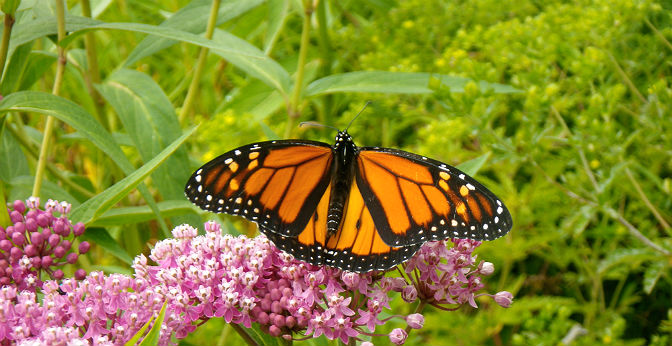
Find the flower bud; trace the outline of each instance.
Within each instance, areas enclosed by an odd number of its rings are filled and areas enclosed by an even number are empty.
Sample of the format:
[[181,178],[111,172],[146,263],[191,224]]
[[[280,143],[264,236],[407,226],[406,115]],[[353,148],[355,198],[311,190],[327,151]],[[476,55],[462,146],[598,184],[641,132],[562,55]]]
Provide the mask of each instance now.
[[408,315],[406,319],[407,325],[413,329],[420,329],[423,327],[424,323],[424,317],[423,315],[418,313],[413,313],[415,314]]
[[55,257],[57,258],[61,258],[65,255],[66,251],[63,247],[59,245],[60,246],[55,247],[53,252]]
[[37,221],[33,218],[27,218],[25,222],[26,228],[28,231],[33,232],[37,231],[38,227]]
[[42,241],[43,243],[44,238],[42,234],[38,232],[34,232],[30,234],[31,243],[37,246],[37,245],[41,245]]
[[12,242],[6,239],[2,239],[1,241],[0,239],[0,250],[7,252],[12,248]]
[[73,232],[75,236],[81,236],[85,231],[85,226],[82,222],[78,222],[78,223],[74,225]]
[[23,234],[19,232],[14,232],[12,235],[12,241],[14,244],[19,246],[24,244],[26,239],[25,238]]
[[53,258],[50,256],[43,256],[41,260],[42,265],[45,269],[53,264]]
[[412,285],[408,285],[403,288],[402,293],[402,299],[406,302],[410,303],[415,301],[417,298],[417,289]]
[[507,308],[511,305],[513,299],[513,295],[510,292],[506,291],[502,291],[495,294],[494,297],[495,302],[501,306]]
[[400,345],[404,344],[408,335],[406,331],[400,328],[395,328],[390,332],[389,337],[390,341],[394,344],[396,345]]
[[495,272],[493,271],[495,270],[494,265],[490,262],[481,262],[481,263],[479,266],[479,273],[486,276],[490,275]]
[[58,269],[53,272],[53,278],[57,280],[61,280],[64,276],[64,274],[62,270],[60,269]]
[[37,222],[39,226],[44,228],[45,227],[49,226],[50,221],[50,216],[49,216],[44,213],[42,213],[37,216]]
[[79,252],[79,254],[84,254],[88,252],[90,248],[90,243],[86,241],[84,241],[80,243],[78,248]]
[[9,215],[10,215],[11,222],[17,224],[15,223],[22,222],[23,220],[23,214],[15,210],[13,211],[11,211]]
[[78,254],[74,253],[69,253],[66,258],[66,259],[69,264],[73,264],[77,262],[78,256]]
[[55,247],[58,245],[61,239],[57,234],[51,234],[48,239],[48,242],[50,246]]
[[29,244],[24,247],[24,251],[27,256],[32,257],[36,255],[37,255],[37,248],[36,246],[32,244]]
[[26,228],[24,223],[22,222],[16,222],[14,225],[14,232],[17,233],[17,232],[22,234],[25,233]]
[[74,276],[76,280],[82,280],[85,278],[86,278],[87,273],[86,272],[84,269],[80,268],[75,271]]
[[19,212],[19,213],[23,214],[26,208],[26,207],[23,201],[19,200],[15,200],[13,204],[13,208],[14,210]]

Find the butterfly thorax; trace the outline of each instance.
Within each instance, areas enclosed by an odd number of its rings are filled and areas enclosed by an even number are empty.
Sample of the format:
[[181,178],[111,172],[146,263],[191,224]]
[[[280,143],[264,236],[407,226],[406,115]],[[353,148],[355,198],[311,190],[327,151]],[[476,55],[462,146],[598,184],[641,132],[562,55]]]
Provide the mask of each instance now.
[[351,186],[354,182],[355,168],[354,162],[357,154],[357,147],[349,134],[345,131],[340,131],[335,139],[335,143],[332,148],[334,160],[332,167],[332,172],[331,191],[327,219],[327,233],[330,235],[335,234],[338,230],[345,212],[345,206],[349,196]]

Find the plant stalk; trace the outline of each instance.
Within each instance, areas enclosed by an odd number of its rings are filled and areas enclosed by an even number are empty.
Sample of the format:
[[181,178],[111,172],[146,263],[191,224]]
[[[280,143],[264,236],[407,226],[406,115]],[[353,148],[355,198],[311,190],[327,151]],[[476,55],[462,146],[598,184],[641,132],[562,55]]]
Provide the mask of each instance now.
[[[97,91],[94,86],[94,84],[100,84],[101,78],[97,55],[95,33],[90,31],[85,34],[84,40],[87,59],[87,73],[84,74],[85,83],[91,98],[93,100],[98,120],[101,124],[108,126],[108,130],[113,130],[112,124],[103,122],[102,120],[105,113],[104,110],[104,101],[101,95]],[[81,3],[83,16],[91,18],[92,14],[90,0],[82,0]]]
[[[179,114],[178,119],[180,123],[184,122],[187,116],[191,111],[198,92],[198,88],[209,50],[208,48],[202,47],[199,54],[193,77],[184,102]],[[213,0],[211,10],[206,29],[205,36],[208,40],[212,38],[216,24],[218,11],[221,1],[222,0]]]
[[[32,196],[39,196],[40,191],[44,174],[45,167],[48,154],[49,144],[53,135],[53,131],[55,120],[52,116],[48,116],[46,123],[35,176],[35,182],[33,187]],[[65,48],[57,44],[58,54],[58,58],[56,74],[52,91],[52,95],[59,95],[67,60],[65,53]],[[63,0],[55,0],[57,21],[58,39],[59,44],[66,36],[65,25],[65,6]]]
[[0,76],[4,77],[4,69],[8,52],[9,43],[13,26],[15,21],[13,14],[4,14],[4,26],[3,30],[2,41],[0,44]]
[[294,124],[300,115],[299,110],[299,104],[301,100],[302,88],[302,83],[304,78],[307,52],[309,43],[310,25],[310,19],[313,13],[312,0],[306,0],[304,3],[304,15],[302,27],[302,31],[297,69],[295,76],[295,80],[293,94],[288,109],[288,121],[285,132],[285,138],[289,138],[294,128]]

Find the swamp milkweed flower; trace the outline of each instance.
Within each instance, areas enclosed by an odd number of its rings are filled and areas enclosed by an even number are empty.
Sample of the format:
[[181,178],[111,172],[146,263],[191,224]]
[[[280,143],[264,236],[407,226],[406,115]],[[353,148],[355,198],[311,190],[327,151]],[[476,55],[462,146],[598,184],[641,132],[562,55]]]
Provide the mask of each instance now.
[[[422,328],[425,318],[418,312],[406,316],[396,315],[381,319],[382,310],[389,309],[394,292],[401,292],[404,300],[411,302],[420,301],[418,306],[456,307],[465,303],[475,306],[475,294],[484,287],[480,277],[491,272],[488,262],[477,263],[471,253],[481,243],[469,240],[455,240],[453,248],[446,248],[446,242],[428,242],[403,268],[398,277],[384,276],[379,272],[358,274],[328,267],[315,266],[299,261],[279,250],[264,235],[253,238],[223,234],[218,224],[207,221],[204,235],[197,235],[196,229],[185,224],[173,229],[173,238],[157,242],[149,257],[138,255],[133,263],[134,276],[91,272],[79,281],[71,278],[55,281],[46,281],[40,286],[43,297],[39,302],[36,294],[22,286],[6,285],[0,289],[0,343],[12,342],[20,345],[63,344],[78,342],[83,345],[113,345],[125,343],[167,302],[166,315],[161,329],[160,344],[171,344],[175,338],[183,338],[210,318],[224,318],[226,322],[250,328],[254,322],[265,333],[290,340],[300,340],[322,336],[343,341],[361,340],[368,344],[377,327],[393,319],[401,319],[407,322],[406,330],[398,328],[387,334],[392,343],[403,344],[410,330]],[[512,296],[500,292],[492,296],[502,307],[510,304]]]

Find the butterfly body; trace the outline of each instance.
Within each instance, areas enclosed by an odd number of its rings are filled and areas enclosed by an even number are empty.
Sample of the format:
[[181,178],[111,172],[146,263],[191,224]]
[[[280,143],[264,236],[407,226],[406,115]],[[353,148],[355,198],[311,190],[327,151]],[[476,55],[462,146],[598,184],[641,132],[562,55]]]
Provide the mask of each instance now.
[[500,200],[478,182],[457,169],[426,157],[395,149],[372,147],[357,147],[347,131],[339,131],[333,146],[321,142],[302,140],[286,140],[255,143],[237,148],[216,158],[197,170],[187,182],[185,193],[192,202],[205,210],[242,216],[258,224],[260,230],[281,249],[311,264],[326,265],[357,272],[388,269],[408,259],[427,241],[454,238],[469,238],[479,240],[492,240],[506,234],[512,226],[511,216]]

